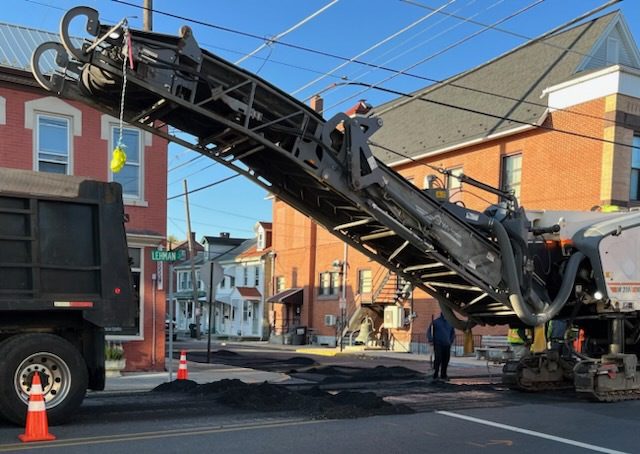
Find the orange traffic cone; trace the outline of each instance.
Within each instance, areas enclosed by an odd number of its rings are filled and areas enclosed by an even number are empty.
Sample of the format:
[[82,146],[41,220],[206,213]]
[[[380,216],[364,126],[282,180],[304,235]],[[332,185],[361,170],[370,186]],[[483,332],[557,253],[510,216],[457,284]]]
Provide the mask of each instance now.
[[186,356],[186,351],[182,350],[184,351],[181,351],[178,371],[177,374],[177,380],[187,380],[188,378],[188,374]]
[[33,376],[31,385],[26,422],[25,434],[17,435],[22,442],[31,442],[56,440],[56,437],[48,432],[48,423],[44,398],[39,373],[35,372]]

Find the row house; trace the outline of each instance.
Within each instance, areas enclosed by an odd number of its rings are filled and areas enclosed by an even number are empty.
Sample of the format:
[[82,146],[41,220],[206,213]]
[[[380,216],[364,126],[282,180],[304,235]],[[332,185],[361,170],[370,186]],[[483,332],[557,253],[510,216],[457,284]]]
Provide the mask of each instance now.
[[124,342],[128,370],[163,370],[165,354],[164,343],[164,309],[165,293],[163,279],[163,266],[151,261],[151,251],[164,244],[166,232],[167,141],[125,124],[122,133],[128,156],[127,162],[120,173],[111,173],[109,163],[119,132],[119,120],[80,103],[59,99],[42,90],[31,75],[30,58],[34,49],[42,42],[59,40],[58,35],[35,29],[0,23],[0,166],[14,168],[79,176],[105,181],[115,181],[122,184],[126,214],[129,220],[126,228],[134,282],[139,298],[139,307],[136,328],[129,332],[111,333],[110,339]]
[[[200,276],[200,269],[206,261],[216,259],[230,250],[236,248],[247,240],[240,238],[231,238],[228,233],[222,232],[218,237],[204,236],[200,242],[196,241],[196,232],[191,232],[192,241],[190,246],[189,240],[182,241],[175,246],[174,250],[183,251],[184,260],[174,264],[174,295],[174,311],[173,318],[177,331],[188,332],[200,321],[200,330],[204,333],[208,328],[209,315],[207,301],[207,290]],[[197,292],[194,293],[192,279],[194,271],[198,285]],[[193,254],[191,254],[191,247],[193,247]],[[167,303],[167,312],[170,307]]]
[[[402,98],[376,107],[369,114],[381,118],[385,125],[371,137],[375,156],[421,189],[437,186],[447,188],[452,200],[479,211],[498,202],[497,197],[461,183],[454,176],[462,173],[495,187],[513,191],[526,209],[603,210],[613,205],[632,209],[640,205],[640,53],[620,12],[614,12],[523,45],[477,67]],[[314,342],[331,345],[350,332],[365,334],[358,339],[398,350],[417,350],[424,347],[426,328],[439,311],[436,301],[421,291],[408,292],[402,282],[363,255],[344,245],[323,228],[277,199],[273,203],[274,247],[277,256],[274,267],[274,287],[281,291],[270,298],[271,309],[279,314],[282,329],[290,330],[302,325],[309,328]],[[505,333],[505,327],[481,327],[473,333]],[[436,169],[447,169],[452,176],[444,178]],[[360,103],[353,113],[363,114]],[[341,317],[346,328],[337,329]]]
[[[212,306],[211,320],[212,332],[216,337],[232,337],[242,339],[262,339],[268,336],[268,325],[266,316],[264,296],[268,291],[267,287],[271,281],[271,223],[258,222],[255,227],[255,237],[250,239],[232,238],[226,232],[217,237],[203,236],[201,250],[195,256],[175,265],[176,282],[175,303],[176,311],[174,317],[178,331],[186,331],[196,324],[199,316],[201,332],[209,332],[209,291],[201,278],[201,268],[206,261],[214,261],[221,265],[224,277],[215,289],[215,300],[211,300]],[[192,282],[192,261],[198,284],[197,290],[194,294]]]

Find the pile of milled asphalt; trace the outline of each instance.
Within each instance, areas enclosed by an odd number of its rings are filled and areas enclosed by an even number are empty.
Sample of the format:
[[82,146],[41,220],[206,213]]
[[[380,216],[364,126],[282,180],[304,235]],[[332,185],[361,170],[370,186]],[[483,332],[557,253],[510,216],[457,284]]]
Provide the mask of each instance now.
[[424,380],[424,374],[415,370],[398,366],[389,367],[383,366],[378,366],[371,368],[364,368],[340,366],[327,366],[307,369],[301,373],[295,374],[296,377],[309,379],[324,384],[370,382],[392,380]]
[[355,418],[368,416],[413,413],[411,409],[403,405],[393,405],[386,402],[381,398],[370,392],[357,392],[345,391],[333,394],[322,391],[316,387],[305,391],[295,391],[283,386],[271,384],[266,382],[259,384],[248,384],[236,379],[223,379],[223,380],[200,385],[190,380],[178,380],[160,385],[152,391],[158,392],[183,393],[200,398],[211,398],[224,405],[234,408],[261,412],[276,411],[291,411],[302,412],[307,415],[316,418],[336,419]]

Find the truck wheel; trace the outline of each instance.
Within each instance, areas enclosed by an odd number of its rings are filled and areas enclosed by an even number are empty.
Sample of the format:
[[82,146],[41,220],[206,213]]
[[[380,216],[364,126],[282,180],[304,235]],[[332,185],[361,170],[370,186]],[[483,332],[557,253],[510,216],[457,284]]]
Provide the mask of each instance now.
[[82,403],[88,384],[87,366],[79,352],[71,343],[56,335],[34,333],[14,336],[0,344],[0,411],[6,419],[20,425],[25,424],[30,387],[35,371],[40,374],[49,423],[53,425],[62,423],[69,418]]

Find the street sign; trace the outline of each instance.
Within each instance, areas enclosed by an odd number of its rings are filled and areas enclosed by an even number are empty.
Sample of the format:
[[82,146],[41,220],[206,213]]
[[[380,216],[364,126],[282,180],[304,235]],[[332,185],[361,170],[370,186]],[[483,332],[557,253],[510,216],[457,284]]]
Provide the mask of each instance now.
[[212,288],[217,287],[224,278],[224,271],[222,267],[218,262],[208,261],[203,264],[200,268],[200,278],[203,282],[208,294]]
[[151,250],[151,259],[154,261],[166,261],[168,262],[185,260],[186,256],[186,251],[184,250],[169,251],[163,250]]

